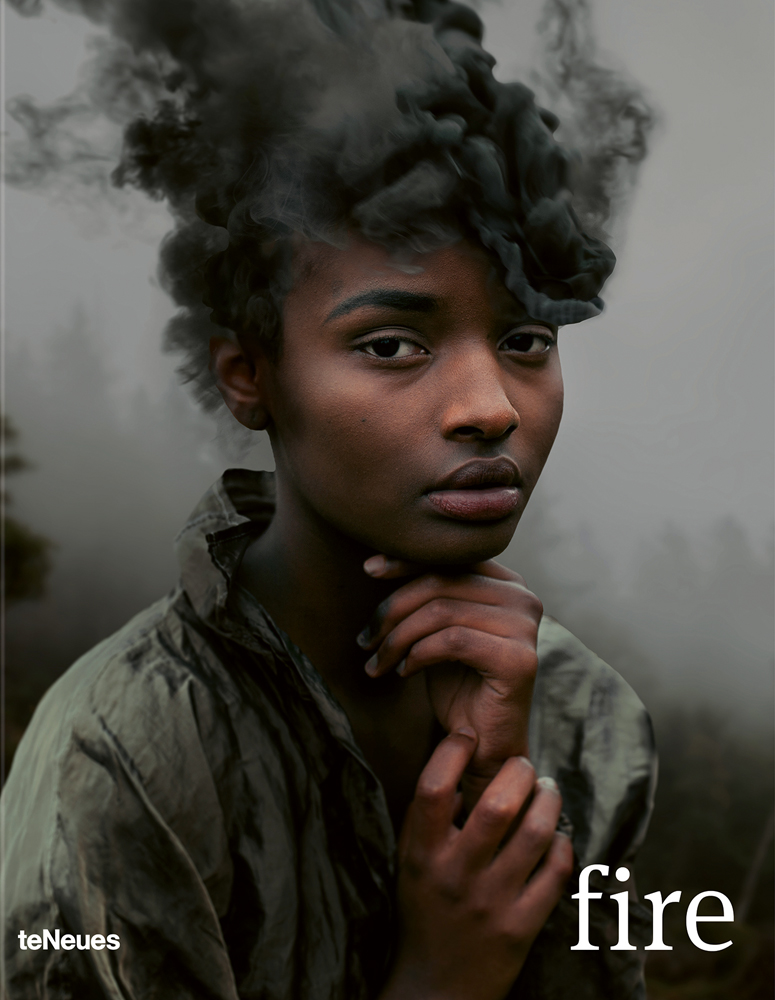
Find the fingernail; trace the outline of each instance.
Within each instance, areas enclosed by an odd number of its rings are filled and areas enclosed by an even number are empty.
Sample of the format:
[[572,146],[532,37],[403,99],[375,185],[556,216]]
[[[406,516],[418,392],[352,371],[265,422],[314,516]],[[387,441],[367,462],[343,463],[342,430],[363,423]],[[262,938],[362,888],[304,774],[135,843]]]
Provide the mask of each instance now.
[[366,573],[372,576],[377,576],[384,572],[387,562],[383,555],[375,555],[365,560],[363,567]]
[[462,735],[474,740],[478,739],[476,732],[470,727],[461,727],[454,731],[455,734]]
[[376,654],[369,659],[365,665],[365,672],[370,676],[376,676],[378,669],[378,659]]
[[558,792],[559,790],[558,785],[554,778],[547,776],[538,778],[536,784],[542,788],[549,791]]
[[400,662],[396,668],[396,673],[402,676],[406,670],[406,660],[404,657]]
[[360,647],[365,649],[370,645],[371,639],[371,631],[368,625],[357,637],[356,642]]

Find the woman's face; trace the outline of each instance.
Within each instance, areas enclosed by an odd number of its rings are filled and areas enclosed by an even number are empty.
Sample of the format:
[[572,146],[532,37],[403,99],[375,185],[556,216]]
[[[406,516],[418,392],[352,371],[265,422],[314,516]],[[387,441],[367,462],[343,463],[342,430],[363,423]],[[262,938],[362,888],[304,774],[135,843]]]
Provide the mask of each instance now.
[[562,413],[563,391],[556,328],[530,319],[497,278],[485,252],[466,243],[417,257],[415,269],[398,269],[385,249],[354,239],[345,251],[318,244],[304,244],[297,253],[295,285],[285,300],[283,348],[278,362],[258,361],[259,375],[277,465],[279,498],[321,528],[332,528],[376,552],[429,564],[468,563],[495,556],[508,544],[553,444]]

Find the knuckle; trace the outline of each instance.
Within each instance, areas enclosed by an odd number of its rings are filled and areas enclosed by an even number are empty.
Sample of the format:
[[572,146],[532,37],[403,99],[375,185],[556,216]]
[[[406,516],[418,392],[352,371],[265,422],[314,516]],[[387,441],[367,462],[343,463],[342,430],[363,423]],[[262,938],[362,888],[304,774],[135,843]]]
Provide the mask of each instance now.
[[433,619],[437,623],[444,623],[454,620],[455,607],[455,603],[452,599],[445,597],[438,597],[429,602],[428,609]]
[[467,630],[462,626],[454,625],[446,629],[444,636],[446,650],[454,655],[461,655],[465,653],[468,647],[468,635]]
[[463,902],[466,896],[466,889],[459,878],[456,873],[449,871],[436,872],[434,882],[435,888],[440,897],[447,903],[453,905]]
[[534,815],[528,814],[524,820],[523,829],[523,835],[527,842],[532,846],[539,849],[547,847],[551,842],[553,838],[555,830],[555,823],[548,817],[540,815]]
[[449,796],[452,790],[448,782],[429,776],[421,776],[418,782],[415,798],[426,805],[435,805],[444,802]]
[[514,810],[506,800],[500,797],[480,802],[480,812],[481,820],[486,826],[498,827],[506,825],[511,821],[514,815]]

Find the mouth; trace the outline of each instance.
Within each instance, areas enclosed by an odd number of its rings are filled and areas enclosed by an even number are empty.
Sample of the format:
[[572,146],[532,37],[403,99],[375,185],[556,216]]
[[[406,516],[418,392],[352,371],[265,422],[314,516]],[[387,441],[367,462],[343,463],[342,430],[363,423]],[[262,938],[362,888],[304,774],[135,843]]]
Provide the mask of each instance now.
[[490,521],[503,519],[514,513],[520,505],[521,497],[520,483],[521,479],[520,470],[512,460],[505,458],[468,462],[425,493],[435,510],[445,516],[460,520]]

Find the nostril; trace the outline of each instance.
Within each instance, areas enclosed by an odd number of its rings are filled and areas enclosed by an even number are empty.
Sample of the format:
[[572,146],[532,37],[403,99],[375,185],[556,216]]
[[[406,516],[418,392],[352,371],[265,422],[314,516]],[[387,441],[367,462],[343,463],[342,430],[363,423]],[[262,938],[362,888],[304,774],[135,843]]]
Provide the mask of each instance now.
[[498,440],[507,438],[519,427],[519,421],[517,420],[509,424],[505,429],[480,427],[473,425],[464,425],[456,428],[454,432],[457,437],[478,438],[490,440]]

